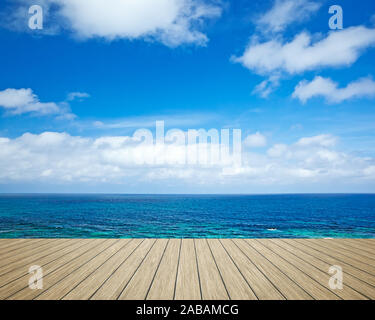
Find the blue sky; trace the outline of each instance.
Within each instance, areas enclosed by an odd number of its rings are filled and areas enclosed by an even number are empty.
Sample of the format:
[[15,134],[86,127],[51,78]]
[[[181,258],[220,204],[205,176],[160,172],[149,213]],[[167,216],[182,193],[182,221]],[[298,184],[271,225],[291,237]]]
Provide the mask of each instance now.
[[[118,1],[82,1],[78,5],[70,0],[1,1],[0,18],[0,38],[2,46],[0,53],[0,136],[2,140],[0,186],[0,192],[57,192],[216,193],[333,192],[373,192],[375,183],[375,115],[374,111],[375,91],[375,3],[371,0],[357,2],[350,0],[207,1],[141,0],[132,13],[127,5],[113,9]],[[93,173],[88,170],[82,148],[90,155],[97,139],[130,136],[139,128],[153,127],[156,120],[164,120],[167,129],[176,127],[182,130],[193,128],[238,128],[242,130],[244,168],[229,176],[214,168],[132,167],[117,163],[103,163],[102,155],[92,155]],[[27,27],[29,6],[40,3],[44,10],[44,30],[31,30]],[[332,31],[327,23],[331,16],[327,10],[333,5],[341,5],[344,15],[344,29]],[[151,6],[158,1],[159,12]],[[124,18],[116,13],[124,9]],[[97,12],[104,12],[101,18],[96,17]],[[75,170],[75,174],[67,175],[68,170]],[[69,168],[63,166],[71,160]]]

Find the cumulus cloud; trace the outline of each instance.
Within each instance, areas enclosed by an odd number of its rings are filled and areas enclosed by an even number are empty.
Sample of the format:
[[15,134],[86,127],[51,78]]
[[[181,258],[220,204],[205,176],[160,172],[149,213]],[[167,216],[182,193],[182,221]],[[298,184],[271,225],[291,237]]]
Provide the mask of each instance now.
[[256,22],[258,27],[259,28],[266,32],[279,32],[285,30],[287,26],[295,22],[305,21],[314,13],[320,9],[321,4],[313,1],[303,0],[276,0],[272,8],[267,12],[259,17]]
[[11,114],[18,115],[28,113],[32,113],[41,115],[56,114],[60,114],[60,115],[68,113],[65,105],[59,105],[53,102],[40,102],[40,101],[37,95],[33,93],[32,89],[16,89],[11,88],[0,91],[0,106]]
[[0,92],[0,108],[4,108],[8,115],[15,115],[30,114],[34,115],[43,116],[54,115],[57,119],[61,119],[70,120],[76,118],[76,115],[71,112],[70,105],[65,101],[57,103],[55,102],[41,102],[36,94],[34,94],[33,90],[29,88],[24,90],[24,88],[20,89],[8,88]]
[[[172,47],[184,44],[190,44],[205,45],[208,40],[206,34],[201,31],[201,26],[206,20],[220,16],[221,8],[210,0],[109,0],[105,1],[99,0],[22,0],[23,6],[40,3],[46,10],[45,14],[52,17],[55,24],[68,29],[77,37],[83,39],[100,38],[111,41],[118,39],[143,39],[159,41]],[[56,33],[56,26],[54,28],[52,33]]]
[[[350,158],[350,156],[343,153],[338,152],[334,149],[339,138],[329,134],[322,134],[320,135],[300,138],[298,141],[290,145],[284,144],[276,144],[267,150],[267,155],[276,162],[278,161],[282,162],[285,161],[284,165],[290,166],[295,165],[297,169],[303,170],[295,172],[304,172],[317,170],[316,166],[325,165],[339,165],[344,158]],[[329,170],[325,168],[321,170]]]
[[276,185],[297,185],[301,183],[316,183],[320,185],[334,181],[341,181],[345,183],[374,181],[375,175],[375,158],[361,157],[336,150],[336,137],[327,134],[311,137],[304,137],[291,144],[278,144],[271,147],[266,153],[243,152],[243,166],[211,165],[185,165],[169,162],[162,164],[147,164],[134,162],[134,159],[146,160],[154,155],[167,155],[177,160],[181,155],[182,145],[169,145],[167,151],[140,144],[140,140],[130,136],[90,138],[72,136],[66,133],[46,132],[38,135],[27,133],[15,139],[0,138],[0,183],[14,183],[39,182],[57,184],[97,183],[124,184],[133,181],[144,183],[163,181],[170,184],[187,183],[194,185],[241,185],[242,191],[249,185],[260,185],[272,187]]
[[244,145],[247,147],[263,147],[267,145],[267,138],[259,132],[255,132],[257,133],[249,135],[245,138],[244,143]]
[[[313,35],[307,32],[301,32],[292,39],[288,41],[279,36],[270,40],[260,41],[260,36],[253,36],[249,44],[242,55],[237,57],[233,56],[231,60],[236,63],[240,63],[246,68],[259,75],[268,77],[254,88],[253,94],[257,94],[266,99],[280,84],[280,79],[286,76],[301,74],[308,71],[330,68],[349,67],[356,62],[365,50],[375,45],[375,29],[362,26],[356,26],[337,31],[331,31],[327,36]],[[359,83],[355,82],[350,85],[344,90],[335,89],[336,83],[324,81],[330,86],[324,89],[323,78],[316,78],[314,82],[307,87],[307,82],[300,83],[300,89],[304,91],[312,91],[317,90],[316,95],[328,96],[328,91],[336,93],[334,99],[326,99],[332,102],[340,102],[351,97],[362,96],[369,96],[368,91],[372,91],[370,80],[363,80]],[[279,2],[286,6],[287,2]],[[320,89],[316,89],[318,85]],[[305,100],[309,100],[308,96]]]
[[[7,180],[22,181],[54,179],[58,182],[74,181],[81,182],[93,181],[98,182],[105,181],[113,183],[123,182],[128,176],[137,176],[140,180],[154,176],[158,172],[162,172],[161,179],[168,170],[174,171],[178,175],[186,169],[186,160],[195,150],[195,145],[186,145],[178,141],[167,143],[164,148],[153,144],[154,140],[148,141],[143,140],[148,136],[139,131],[139,135],[129,136],[116,136],[100,137],[95,139],[73,136],[66,133],[46,132],[38,135],[27,133],[16,139],[0,138],[0,182]],[[213,162],[208,165],[200,162],[191,163],[191,173],[198,168],[220,168],[232,163],[228,158],[227,161]]]
[[367,28],[363,26],[357,26],[334,32],[330,32],[327,37],[313,42],[313,38],[308,32],[303,32],[297,35],[293,40],[286,42],[280,39],[276,39],[264,42],[252,41],[241,57],[232,57],[233,61],[240,63],[245,67],[261,75],[275,74],[275,73],[299,74],[304,72],[321,68],[334,67],[347,67],[356,62],[364,50],[375,45],[375,29]]
[[288,149],[288,146],[284,144],[276,144],[270,148],[267,152],[268,156],[273,157],[271,158],[276,158],[280,157],[286,153]]
[[332,147],[336,145],[337,141],[337,137],[333,136],[329,134],[321,134],[323,135],[319,135],[311,137],[305,137],[298,140],[295,144],[295,146],[300,147],[310,147],[314,146],[323,147]]
[[368,98],[375,97],[375,82],[370,78],[363,78],[352,82],[343,88],[339,88],[339,84],[328,78],[317,76],[310,82],[305,80],[300,82],[296,87],[293,94],[293,98],[299,99],[302,103],[306,103],[310,99],[316,97],[323,97],[330,103],[340,103],[348,99],[368,97]]
[[[336,179],[340,178],[345,179],[352,177],[353,179],[356,175],[360,175],[365,179],[369,178],[365,172],[372,166],[374,159],[357,157],[343,152],[337,151],[335,147],[338,139],[337,137],[327,134],[323,134],[317,136],[300,138],[297,142],[290,145],[282,144],[278,144],[273,146],[268,150],[267,154],[273,161],[274,166],[280,169],[285,175],[289,173],[291,178],[312,179],[318,181],[322,181],[326,178]],[[356,162],[360,165],[356,168]]]

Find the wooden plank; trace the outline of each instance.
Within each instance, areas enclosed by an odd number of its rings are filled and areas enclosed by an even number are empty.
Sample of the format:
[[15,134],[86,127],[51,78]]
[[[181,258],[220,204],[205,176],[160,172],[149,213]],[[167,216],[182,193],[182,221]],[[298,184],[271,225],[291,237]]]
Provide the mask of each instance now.
[[90,299],[97,300],[114,300],[118,299],[123,290],[131,279],[144,259],[155,243],[157,241],[154,239],[145,239],[141,244],[129,258],[115,271],[97,291]]
[[339,297],[307,275],[279,255],[276,254],[260,243],[256,240],[246,240],[253,248],[259,252],[270,261],[285,274],[301,287],[307,292],[315,299],[327,300],[329,299],[338,301]]
[[12,272],[17,269],[26,266],[31,266],[34,261],[50,255],[68,246],[76,240],[68,240],[66,241],[62,241],[50,243],[49,242],[47,247],[43,246],[42,248],[36,248],[31,255],[27,254],[26,253],[24,258],[22,255],[18,255],[9,263],[0,268],[0,274],[1,276],[9,272]]
[[96,271],[80,283],[62,299],[67,300],[88,300],[97,291],[110,275],[118,269],[134,251],[139,245],[143,241],[140,239],[135,239],[133,240],[124,240],[122,241],[127,242],[125,246],[119,250],[116,254],[109,259]]
[[[110,245],[112,245],[112,241],[108,240],[94,240],[90,242],[89,246],[86,250],[82,249],[77,250],[77,253],[74,252],[68,255],[67,256],[67,262],[57,266],[53,265],[48,267],[47,272],[49,273],[45,276],[43,276],[43,290],[31,290],[27,287],[13,295],[9,299],[11,300],[34,299],[50,288],[59,283],[63,279],[83,265],[104,250]],[[94,243],[94,246],[91,245]]]
[[234,242],[239,248],[262,272],[274,285],[285,298],[289,300],[309,300],[313,299],[305,290],[298,285],[284,273],[272,263],[257,251],[253,248],[245,240],[239,239],[234,240]]
[[90,260],[58,282],[50,287],[40,295],[35,298],[41,300],[60,300],[73,289],[82,281],[88,277],[92,272],[94,272],[106,261],[120,249],[124,245],[121,241],[113,239],[109,241],[111,245]]
[[357,241],[363,244],[363,245],[367,245],[368,247],[373,248],[375,245],[375,239],[356,239],[356,241]]
[[345,242],[362,250],[368,250],[372,252],[374,252],[375,250],[375,239],[334,239],[336,241],[340,241],[338,240]]
[[273,242],[269,240],[259,240],[263,245],[287,261],[320,284],[342,299],[351,300],[367,300],[367,298],[350,287],[345,285],[342,290],[332,290],[329,285],[329,281],[332,275],[328,273],[328,267],[324,272],[313,266],[312,264],[308,263],[297,256],[292,254],[287,250]]
[[198,263],[198,269],[200,278],[202,297],[203,300],[228,300],[229,296],[222,279],[211,252],[207,242],[205,239],[198,239],[193,241],[195,241],[196,251]]
[[28,246],[25,248],[22,246],[13,251],[7,252],[1,255],[0,269],[7,265],[22,258],[27,258],[25,257],[33,256],[34,254],[44,250],[45,248],[49,248],[54,246],[57,244],[55,243],[64,242],[68,240],[62,240],[52,239],[54,240],[47,239],[43,239],[36,242],[32,242],[31,246]]
[[[315,256],[308,253],[308,251],[303,251],[295,247],[283,240],[279,239],[278,240],[272,239],[271,241],[293,254],[299,258],[315,267],[323,272],[328,273],[331,266],[336,264],[335,263],[331,264],[328,262],[324,261],[324,256],[322,260],[315,257]],[[346,291],[346,286],[348,286],[359,293],[357,294],[362,294],[367,297],[371,299],[375,299],[375,288],[367,283],[351,275],[350,273],[346,272],[346,268],[344,268],[344,287]]]
[[[24,239],[20,241],[12,239],[0,240],[0,261],[5,261],[5,265],[0,266],[0,299],[77,299],[81,300],[94,299],[131,299],[135,300],[148,299],[157,300],[190,299],[194,300],[255,299],[375,299],[374,248],[375,240],[349,239],[244,239],[169,239]],[[31,290],[28,286],[30,275],[27,270],[32,265],[40,265],[43,269],[43,290]],[[333,264],[343,267],[343,280],[344,288],[340,290],[331,289],[328,284],[330,277],[328,270]]]
[[207,239],[208,244],[220,273],[231,300],[256,300],[258,299],[238,268],[234,263],[221,244],[218,239]]
[[0,248],[0,257],[9,252],[12,252],[18,249],[19,248],[24,248],[29,245],[34,245],[38,242],[42,240],[40,239],[33,240],[31,239],[14,239],[19,241],[4,241],[4,242]]
[[362,244],[358,241],[350,239],[338,239],[336,242],[344,245],[348,247],[349,248],[356,250],[360,250],[364,252],[362,253],[367,253],[371,254],[372,257],[375,257],[375,250],[374,246],[373,248],[366,246]]
[[119,296],[119,300],[145,300],[159,266],[162,258],[164,254],[169,241],[168,239],[158,239],[155,244],[146,257],[132,278]]
[[[356,240],[352,242],[361,246],[361,247],[371,251],[374,252],[375,250],[375,239],[365,239],[367,240],[356,239]],[[349,239],[344,239],[347,240]]]
[[197,265],[197,260],[195,252],[194,239],[183,239],[181,245],[180,258],[178,268],[177,279],[176,283],[175,296],[174,298],[177,300],[201,300],[201,294],[199,278],[198,270]]
[[[181,243],[181,239],[171,239],[168,245],[163,257],[150,289],[147,295],[146,300],[173,300],[174,298],[176,280],[179,260]],[[193,261],[190,263],[194,263],[194,259]]]
[[282,239],[287,243],[315,257],[328,263],[332,266],[334,265],[338,265],[344,268],[345,272],[350,274],[367,283],[375,287],[375,277],[350,264],[346,263],[345,261],[341,260],[336,257],[331,255],[327,251],[327,253],[320,251],[319,252],[320,248],[316,249],[310,246],[305,242],[298,241],[294,239]]
[[54,262],[60,258],[65,256],[68,253],[88,243],[88,241],[77,240],[70,245],[61,250],[55,252],[47,256],[40,259],[36,259],[32,261],[30,261],[31,263],[17,269],[12,270],[12,272],[9,272],[0,276],[0,288],[8,283],[17,279],[25,275],[29,275],[28,271],[30,266],[35,265],[42,267],[44,267],[49,264]]
[[[370,254],[365,252],[360,249],[354,249],[348,248],[348,246],[343,245],[336,241],[332,240],[327,240],[323,239],[319,241],[315,241],[313,242],[324,247],[325,248],[329,248],[333,250],[338,251],[342,254],[343,254],[357,260],[361,262],[363,262],[371,266],[375,265],[375,258],[370,256],[372,255]],[[375,271],[375,267],[374,268],[374,273]]]
[[[42,267],[43,275],[43,286],[44,290],[48,289],[54,282],[51,285],[51,274],[56,271],[62,270],[66,274],[74,264],[74,259],[95,248],[100,248],[100,244],[105,242],[105,240],[95,240],[76,241],[73,245],[68,248],[64,249],[61,255],[54,260],[44,264],[39,261],[34,264]],[[13,299],[33,299],[42,292],[39,290],[30,290],[28,286],[28,282],[31,275],[29,274],[27,269],[21,269],[22,275],[8,283],[0,289],[0,298]],[[53,275],[52,279],[54,279]]]
[[0,241],[0,250],[4,249],[2,248],[7,248],[7,247],[15,245],[15,244],[25,242],[30,241],[30,239],[5,239],[1,238]]
[[[334,249],[327,246],[322,245],[318,242],[313,241],[309,239],[310,240],[305,240],[302,242],[306,245],[316,249],[321,252],[327,253],[328,254],[342,261],[352,265],[370,274],[371,275],[375,275],[375,267],[368,264],[365,261],[350,257],[352,256],[348,254],[343,254],[340,250]],[[295,241],[299,241],[301,240],[297,240]]]
[[4,247],[6,247],[17,243],[18,242],[26,241],[29,239],[12,239],[0,238],[0,249]]
[[229,239],[220,240],[221,243],[238,268],[245,279],[252,289],[259,300],[285,300],[285,298],[272,283],[244,253]]

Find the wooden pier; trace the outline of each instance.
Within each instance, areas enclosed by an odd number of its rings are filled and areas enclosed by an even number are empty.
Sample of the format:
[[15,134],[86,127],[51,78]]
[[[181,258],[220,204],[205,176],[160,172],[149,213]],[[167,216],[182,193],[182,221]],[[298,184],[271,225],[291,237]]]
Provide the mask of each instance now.
[[[22,300],[43,299],[104,300],[108,299],[155,300],[282,300],[313,299],[322,300],[375,299],[375,239],[340,239],[328,240],[266,239],[86,239],[2,239],[0,243],[0,299]],[[332,275],[328,272],[331,266],[341,267],[343,274],[343,289],[332,289],[329,282]],[[43,289],[30,289],[29,284],[30,278],[37,275],[29,272],[30,266],[41,266]]]

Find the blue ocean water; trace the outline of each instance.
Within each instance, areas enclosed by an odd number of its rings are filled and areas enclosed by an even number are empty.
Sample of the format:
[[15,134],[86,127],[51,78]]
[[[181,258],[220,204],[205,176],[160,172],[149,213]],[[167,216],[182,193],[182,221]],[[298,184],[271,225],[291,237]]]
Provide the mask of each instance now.
[[0,238],[130,238],[303,238],[375,238],[375,195],[345,195],[256,195],[252,196],[214,195],[7,195],[0,195]]

